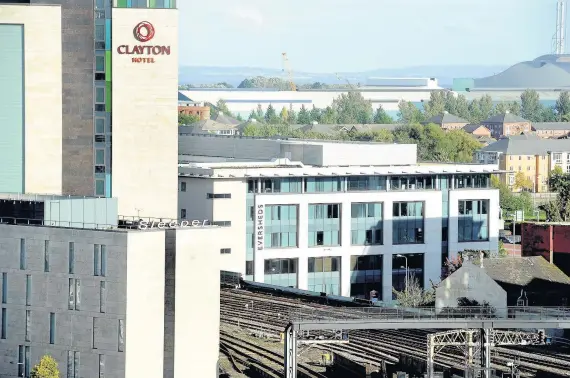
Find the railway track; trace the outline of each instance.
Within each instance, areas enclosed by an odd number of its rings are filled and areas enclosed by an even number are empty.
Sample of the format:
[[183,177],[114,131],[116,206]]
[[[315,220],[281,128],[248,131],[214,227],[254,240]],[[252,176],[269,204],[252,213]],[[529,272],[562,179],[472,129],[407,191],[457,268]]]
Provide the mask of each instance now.
[[[243,328],[272,337],[279,337],[293,314],[306,310],[316,317],[325,318],[337,317],[341,314],[346,318],[353,317],[358,308],[347,309],[306,302],[296,299],[278,297],[235,289],[222,290],[221,311],[221,322]],[[379,331],[372,330],[368,331],[349,331],[350,344],[328,344],[320,348],[353,356],[375,366],[382,360],[390,364],[398,363],[400,355],[407,355],[425,361],[427,336],[430,332],[423,330],[385,330]],[[540,376],[541,372],[553,374],[563,377],[570,377],[570,355],[561,353],[557,350],[538,347],[518,348],[500,348],[493,348],[492,367],[498,371],[508,372],[507,363],[516,359],[520,365],[522,376]],[[447,368],[464,369],[464,355],[448,347],[436,355],[435,364]],[[282,365],[282,354],[280,360]],[[310,370],[308,366],[303,367]]]

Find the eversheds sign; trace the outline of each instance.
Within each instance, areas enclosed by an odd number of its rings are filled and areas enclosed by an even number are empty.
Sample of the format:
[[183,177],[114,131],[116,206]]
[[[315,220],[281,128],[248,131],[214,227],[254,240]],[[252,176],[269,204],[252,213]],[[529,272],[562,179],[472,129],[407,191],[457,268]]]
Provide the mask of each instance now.
[[264,223],[265,209],[265,205],[261,204],[256,205],[255,216],[255,246],[256,250],[260,251],[264,249]]
[[133,55],[132,60],[133,63],[155,63],[155,57],[165,55],[170,55],[171,50],[171,46],[146,44],[151,41],[154,38],[156,31],[155,27],[148,21],[142,21],[135,26],[133,30],[134,38],[139,42],[145,44],[133,45],[121,45],[117,47],[117,53],[123,55]]

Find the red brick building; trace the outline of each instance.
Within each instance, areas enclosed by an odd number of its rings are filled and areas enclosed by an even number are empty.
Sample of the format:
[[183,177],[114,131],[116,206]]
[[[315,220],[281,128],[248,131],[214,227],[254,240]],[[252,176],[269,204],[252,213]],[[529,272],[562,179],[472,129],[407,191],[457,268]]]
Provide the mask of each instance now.
[[570,276],[570,223],[532,222],[522,224],[521,236],[522,256],[532,256],[541,255],[549,261],[557,266],[566,274]]

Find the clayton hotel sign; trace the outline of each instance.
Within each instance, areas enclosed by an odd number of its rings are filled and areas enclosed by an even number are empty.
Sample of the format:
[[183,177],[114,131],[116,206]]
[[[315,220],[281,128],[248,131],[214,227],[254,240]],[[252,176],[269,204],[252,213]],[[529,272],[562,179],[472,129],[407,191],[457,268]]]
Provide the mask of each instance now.
[[134,45],[121,45],[117,47],[117,53],[123,55],[133,55],[132,59],[132,63],[155,63],[155,57],[163,55],[170,55],[171,46],[146,44],[154,38],[156,31],[154,26],[149,21],[141,21],[134,27],[133,32],[134,38],[142,44]]

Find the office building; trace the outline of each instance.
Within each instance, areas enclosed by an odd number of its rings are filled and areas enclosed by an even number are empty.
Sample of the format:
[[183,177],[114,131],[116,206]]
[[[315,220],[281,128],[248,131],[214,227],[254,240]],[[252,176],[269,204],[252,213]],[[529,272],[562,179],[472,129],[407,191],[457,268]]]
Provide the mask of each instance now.
[[153,223],[148,220],[139,228],[124,228],[123,222],[117,222],[117,199],[19,195],[0,195],[0,317],[0,377],[29,377],[30,371],[43,355],[50,355],[57,361],[61,376],[69,378],[92,377],[123,378],[155,377],[178,378],[190,376],[207,377],[217,374],[219,322],[219,255],[226,247],[224,229],[212,226],[184,227],[175,223]]
[[[269,161],[253,161],[201,162],[181,164],[179,170],[179,217],[190,220],[212,219],[214,223],[229,226],[231,254],[222,256],[222,269],[242,272],[246,279],[342,295],[365,296],[373,289],[381,292],[383,300],[392,300],[392,287],[403,288],[406,271],[415,276],[424,287],[429,287],[430,280],[437,282],[441,274],[442,260],[464,249],[480,249],[496,253],[498,248],[499,198],[498,190],[490,188],[490,175],[499,172],[497,165],[417,164],[416,145],[405,145],[295,141],[271,141],[280,144],[280,158]],[[251,150],[256,143],[267,145],[265,140],[239,139],[241,144],[249,140]],[[231,138],[211,137],[223,141],[224,147]]]
[[15,193],[32,192],[52,194],[62,194],[62,57],[61,6],[25,6],[9,4],[0,4],[0,48],[2,52],[0,60],[0,150],[0,192],[11,192]]

